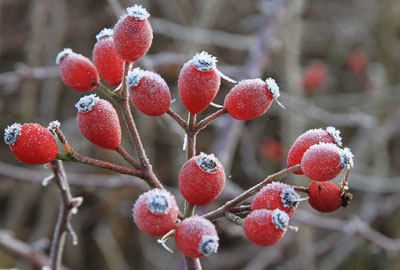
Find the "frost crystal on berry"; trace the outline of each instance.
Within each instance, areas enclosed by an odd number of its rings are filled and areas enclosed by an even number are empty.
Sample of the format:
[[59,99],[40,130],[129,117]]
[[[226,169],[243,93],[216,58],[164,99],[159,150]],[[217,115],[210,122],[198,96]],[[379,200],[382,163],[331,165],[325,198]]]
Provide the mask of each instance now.
[[144,8],[140,5],[133,5],[135,6],[128,7],[127,10],[128,16],[132,17],[138,20],[144,20],[148,18],[149,18],[150,15],[145,8]]
[[61,125],[61,123],[57,120],[50,122],[47,128],[50,131],[54,134],[55,134],[55,131],[59,129],[60,129]]
[[72,49],[68,48],[64,48],[61,52],[59,52],[56,58],[56,64],[58,65],[63,57],[67,56],[68,55],[73,53]]
[[216,57],[215,57],[208,53],[204,51],[200,52],[202,53],[197,53],[193,58],[192,60],[196,68],[201,71],[209,71],[215,68],[216,68],[216,64],[217,60]]
[[219,166],[217,158],[212,154],[208,155],[202,152],[201,152],[196,161],[196,163],[201,169],[207,173],[213,174],[217,172],[219,168]]
[[99,32],[96,36],[96,40],[98,41],[103,38],[106,37],[112,37],[113,35],[113,29],[107,28],[105,28]]
[[15,123],[10,126],[7,126],[4,133],[4,140],[7,145],[14,145],[17,139],[21,134],[22,125],[18,123]]
[[300,198],[300,196],[294,189],[290,187],[282,191],[281,195],[281,201],[284,207],[288,209],[294,209],[296,208]]
[[335,127],[332,126],[330,126],[326,128],[326,130],[338,146],[342,146],[342,139],[340,133],[341,133],[339,129],[338,131]]
[[277,99],[280,95],[279,87],[275,80],[272,78],[267,78],[266,81],[267,87],[271,93],[275,100],[276,99]]
[[219,238],[216,236],[204,235],[201,240],[198,248],[199,252],[200,252],[206,256],[208,256],[213,253],[216,253],[218,249],[219,243],[218,244]]
[[147,207],[150,212],[156,215],[164,215],[168,213],[171,207],[171,204],[169,199],[170,195],[168,191],[158,189],[154,189],[149,197],[147,201]]
[[131,71],[129,71],[127,76],[126,77],[126,83],[128,87],[135,87],[139,84],[142,79],[144,74],[144,70],[143,70],[139,68],[136,68]]
[[343,150],[343,152],[340,157],[341,160],[340,163],[342,167],[347,167],[347,169],[352,169],[350,168],[354,167],[354,162],[353,158],[354,156],[349,148],[345,147]]
[[95,95],[96,94],[92,94],[82,97],[75,105],[76,109],[77,107],[78,112],[84,113],[89,111],[93,109],[93,108],[99,100],[100,98]]
[[272,222],[276,228],[277,229],[286,231],[288,227],[289,221],[289,216],[284,212],[278,209],[276,209],[273,211],[272,218]]

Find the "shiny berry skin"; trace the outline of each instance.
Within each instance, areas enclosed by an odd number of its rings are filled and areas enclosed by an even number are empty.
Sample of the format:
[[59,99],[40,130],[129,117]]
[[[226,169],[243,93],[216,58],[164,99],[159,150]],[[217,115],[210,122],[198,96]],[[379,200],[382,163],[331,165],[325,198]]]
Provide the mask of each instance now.
[[75,90],[84,92],[89,91],[93,89],[98,85],[100,78],[97,70],[93,63],[87,58],[79,54],[75,53],[70,49],[65,49],[57,55],[56,62],[59,66],[62,79],[66,85]]
[[289,220],[289,216],[284,212],[278,209],[272,210],[262,209],[258,209],[260,210],[255,210],[248,214],[244,220],[243,227],[244,232],[247,238],[254,243],[261,246],[268,246],[276,244],[284,235],[288,227]]
[[140,68],[136,68],[133,70],[128,72],[128,74],[126,77],[126,83],[128,87],[131,101],[136,108],[143,113],[150,116],[159,116],[167,112],[170,106],[171,101],[171,97],[169,88],[166,82],[159,74],[148,71],[141,70]]
[[279,209],[287,213],[291,218],[296,210],[300,196],[292,187],[286,184],[278,182],[273,182],[262,188],[260,192],[256,195],[252,203],[251,208],[252,210],[265,209],[272,210]]
[[154,236],[161,236],[167,233],[174,228],[177,220],[179,210],[176,203],[174,196],[169,193],[168,191],[159,189],[153,189],[140,196],[134,205],[133,214],[134,221],[140,230],[149,235]]
[[217,253],[219,239],[214,225],[208,220],[204,218],[198,216],[194,216],[185,219],[179,224],[176,230],[175,234],[175,238],[176,244],[180,251],[186,256],[192,258],[200,258],[204,256],[208,256],[213,253]]
[[123,76],[123,70],[124,62],[118,55],[115,49],[112,36],[114,31],[111,29],[103,29],[96,37],[97,41],[93,49],[92,55],[93,61],[102,79],[108,84],[112,86],[117,86],[121,83]]
[[115,150],[120,145],[121,139],[121,129],[117,112],[111,104],[107,101],[99,98],[94,94],[81,97],[80,101],[75,106],[78,110],[77,121],[82,135],[92,143],[100,147],[111,150]]
[[[293,144],[288,153],[287,162],[289,167],[291,167],[301,163],[301,160],[304,154],[312,145],[319,144],[320,142],[329,143],[334,143],[338,145],[338,146],[342,146],[340,131],[335,129],[334,127],[328,127],[325,129],[313,129],[309,130],[298,137]],[[299,174],[303,174],[302,170],[299,170],[292,173]]]
[[179,175],[179,188],[184,198],[193,205],[205,205],[215,200],[221,193],[224,187],[226,178],[223,166],[213,154],[208,155],[203,153],[190,159],[182,166]]
[[342,191],[338,185],[332,182],[326,181],[328,182],[311,182],[309,186],[309,199],[308,201],[311,206],[318,211],[326,213],[335,211],[342,206],[343,199],[341,195]]
[[8,144],[12,152],[17,159],[24,163],[32,165],[38,165],[47,163],[55,159],[58,152],[58,148],[57,143],[52,133],[44,127],[35,123],[27,123],[22,125],[17,123],[5,128],[4,137],[5,144]]
[[274,79],[269,78],[265,81],[258,79],[250,79],[241,81],[230,90],[225,99],[225,106],[232,118],[239,120],[249,120],[257,118],[264,114],[270,107],[274,99],[278,98],[280,94],[279,89]]
[[220,86],[221,79],[219,73],[216,68],[217,59],[204,51],[196,54],[190,61],[185,63],[180,72],[178,79],[178,86],[181,99],[183,104],[188,111],[194,114],[199,113],[208,107],[217,94]]
[[345,166],[349,169],[353,166],[353,155],[347,147],[343,150],[339,148],[336,144],[328,143],[321,143],[316,145],[311,146],[304,154],[301,162],[301,166],[302,170],[307,177],[315,181],[327,181],[332,179],[339,175]]
[[147,20],[150,15],[141,5],[135,5],[126,9],[128,14],[121,17],[114,27],[113,35],[114,45],[119,57],[128,62],[135,62],[146,54],[152,44],[153,34],[152,28],[148,20]]
[[305,70],[303,74],[303,87],[305,91],[310,92],[314,91],[320,88],[325,84],[327,76],[327,69],[325,65],[321,63],[311,63]]

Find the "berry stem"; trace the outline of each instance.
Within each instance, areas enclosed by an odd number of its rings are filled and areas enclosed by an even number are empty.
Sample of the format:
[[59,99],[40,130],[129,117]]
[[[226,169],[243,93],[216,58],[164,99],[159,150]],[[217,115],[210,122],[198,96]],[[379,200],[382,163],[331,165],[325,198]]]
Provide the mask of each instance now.
[[186,131],[188,127],[186,121],[180,116],[170,108],[167,112],[167,114],[173,118],[182,128]]
[[241,206],[228,207],[227,206],[226,211],[233,213],[241,213],[250,212],[251,210],[251,205],[239,205]]
[[225,107],[208,116],[196,124],[195,129],[198,132],[206,127],[212,122],[223,115],[229,112],[227,110]]
[[109,97],[112,98],[116,97],[116,94],[107,87],[100,82],[97,85],[98,88],[105,94]]
[[128,73],[130,65],[130,62],[125,61],[124,63],[124,67],[122,81],[120,85],[120,86],[117,87],[115,91],[116,95],[122,97],[123,99],[127,98],[127,92],[126,81],[126,77]]
[[293,189],[296,191],[303,192],[308,194],[309,192],[309,188],[304,187],[300,186],[293,186]]
[[227,219],[228,220],[237,225],[242,226],[243,226],[243,219],[236,215],[230,212],[226,211],[225,210],[224,215]]
[[142,168],[140,163],[137,162],[122,146],[118,146],[115,150],[117,152],[130,164],[137,169],[141,169]]

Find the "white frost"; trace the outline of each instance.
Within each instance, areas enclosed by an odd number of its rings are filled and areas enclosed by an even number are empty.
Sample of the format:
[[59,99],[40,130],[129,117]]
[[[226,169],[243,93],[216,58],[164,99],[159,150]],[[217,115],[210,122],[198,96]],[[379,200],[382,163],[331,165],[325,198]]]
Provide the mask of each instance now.
[[4,140],[7,145],[14,145],[17,139],[21,134],[22,125],[18,123],[15,123],[10,126],[7,126],[7,127],[4,132]]
[[149,18],[150,15],[145,8],[144,8],[140,5],[133,5],[135,6],[128,7],[127,10],[128,16],[132,17],[138,20],[144,20],[148,18]]
[[59,52],[56,58],[56,64],[58,65],[63,57],[65,56],[73,53],[72,49],[68,48],[64,48],[61,52]]
[[330,126],[326,128],[326,130],[333,139],[337,145],[341,147],[342,145],[342,138],[340,134],[341,133],[339,129],[338,131],[335,127],[332,126]]
[[129,71],[126,77],[126,83],[128,87],[135,87],[139,84],[143,77],[145,71],[139,68],[136,68],[131,71]]
[[80,112],[84,113],[89,111],[93,109],[93,108],[100,99],[100,98],[95,95],[96,94],[90,94],[92,95],[87,95],[81,98],[75,105],[76,109],[77,107],[78,112]]
[[107,37],[112,37],[113,35],[113,29],[107,28],[105,28],[99,32],[96,36],[96,40],[98,41],[102,38]]
[[202,53],[196,53],[196,54],[192,59],[193,62],[195,67],[199,70],[202,71],[209,71],[215,68],[216,68],[216,64],[217,60],[216,57],[204,51],[200,52]]
[[352,169],[350,168],[354,167],[354,159],[353,161],[354,156],[349,148],[345,147],[341,156],[341,164],[344,168],[345,165],[347,168],[348,169]]

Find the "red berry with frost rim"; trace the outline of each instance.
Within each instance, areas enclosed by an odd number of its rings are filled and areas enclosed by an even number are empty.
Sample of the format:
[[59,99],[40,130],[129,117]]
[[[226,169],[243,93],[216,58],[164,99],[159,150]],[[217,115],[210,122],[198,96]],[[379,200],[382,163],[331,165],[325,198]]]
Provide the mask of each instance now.
[[153,34],[152,28],[148,20],[150,15],[145,8],[140,5],[135,5],[126,9],[128,14],[121,17],[114,27],[113,37],[115,48],[119,56],[124,60],[130,62],[135,62],[146,54],[152,44]]
[[169,108],[171,101],[171,97],[169,88],[167,84],[163,78],[158,74],[148,71],[141,70],[140,68],[136,68],[133,70],[128,72],[128,74],[126,77],[126,83],[129,90],[130,96],[131,101],[136,108],[143,113],[150,116],[159,116],[167,112]]
[[215,200],[219,196],[223,189],[225,184],[225,173],[222,165],[216,157],[212,154],[209,155],[202,153],[201,154],[190,159],[182,166],[179,175],[179,188],[184,198],[193,205],[205,205]]
[[[288,153],[287,162],[289,167],[291,167],[300,164],[303,156],[306,151],[313,145],[321,143],[333,143],[339,146],[342,146],[342,139],[340,135],[340,131],[331,126],[324,129],[313,129],[309,130],[298,137],[293,144]],[[303,174],[302,170],[299,170],[292,173],[299,174]]]
[[115,49],[113,41],[113,30],[105,28],[96,36],[97,41],[93,49],[92,56],[94,64],[103,80],[108,84],[112,86],[116,86],[120,84],[122,80],[123,76],[123,68],[124,62],[118,55]]
[[75,106],[78,110],[77,121],[82,135],[92,143],[100,147],[111,150],[115,150],[120,145],[121,139],[121,129],[117,112],[112,105],[108,101],[101,99],[94,94],[92,94],[81,98]]
[[217,253],[219,239],[214,225],[208,220],[204,218],[198,216],[194,216],[185,219],[179,224],[176,230],[175,234],[175,238],[176,244],[180,251],[186,256],[192,258],[200,258],[204,256],[208,256],[213,253]]
[[257,118],[264,114],[270,107],[274,99],[276,99],[280,96],[279,88],[274,79],[269,78],[265,81],[258,79],[252,79],[240,81],[237,85],[232,88],[225,99],[225,106],[231,116],[238,120],[249,120]]
[[140,196],[134,205],[133,214],[134,221],[140,230],[149,235],[154,236],[161,236],[173,229],[176,223],[179,210],[178,209],[174,196],[169,193],[168,191],[159,189],[153,189]]
[[57,55],[56,62],[60,69],[61,77],[65,84],[71,88],[78,91],[89,91],[93,89],[98,85],[99,81],[99,75],[97,70],[93,63],[87,58],[79,54],[75,53],[70,49],[65,49]]
[[311,182],[309,186],[309,199],[308,201],[311,206],[318,211],[326,213],[335,211],[342,206],[343,200],[341,195],[342,191],[338,185],[332,182],[326,181],[328,182]]
[[289,216],[284,212],[278,209],[272,210],[262,209],[252,211],[244,220],[243,229],[245,234],[248,239],[254,243],[261,246],[268,246],[276,244],[285,234],[288,227],[289,220]]
[[287,213],[291,218],[295,212],[298,205],[300,199],[300,195],[290,186],[286,184],[278,182],[273,182],[262,188],[260,192],[256,195],[252,203],[251,208],[252,210],[265,209],[273,210],[275,209],[279,209]]
[[301,162],[301,166],[302,170],[307,177],[315,181],[328,181],[334,178],[339,175],[342,170],[346,167],[349,169],[354,166],[353,161],[353,155],[348,147],[343,149],[343,150],[336,145],[331,143],[322,143],[315,145],[311,146],[304,154]]
[[8,144],[12,152],[17,159],[24,163],[32,165],[38,165],[47,163],[55,159],[58,152],[58,148],[57,143],[52,133],[44,127],[35,123],[27,123],[22,125],[17,122],[6,128],[4,134],[4,140],[6,144]]
[[185,63],[180,72],[178,79],[178,84],[180,96],[183,104],[188,111],[194,114],[199,113],[208,107],[217,94],[220,86],[221,79],[218,71],[216,67],[216,58],[204,51],[197,54],[189,61]]

